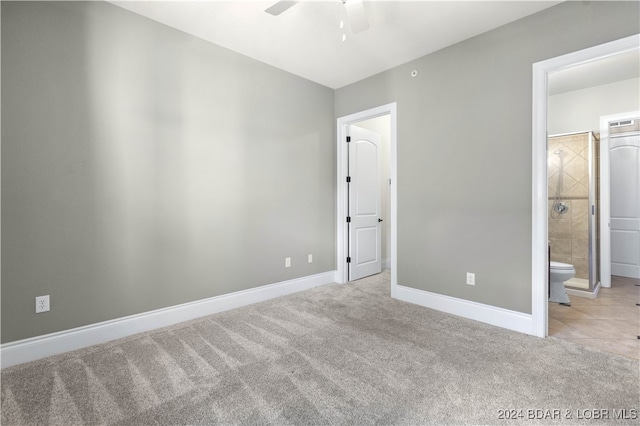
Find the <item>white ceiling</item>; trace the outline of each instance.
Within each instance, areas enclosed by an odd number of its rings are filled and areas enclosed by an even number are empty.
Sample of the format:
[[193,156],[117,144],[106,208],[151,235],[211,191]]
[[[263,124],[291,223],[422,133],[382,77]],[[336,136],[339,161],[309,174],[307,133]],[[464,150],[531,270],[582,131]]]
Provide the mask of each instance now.
[[365,0],[364,4],[370,25],[369,29],[358,34],[346,33],[346,42],[341,41],[342,33],[339,27],[342,4],[340,0],[315,0],[301,1],[277,17],[263,11],[277,1],[234,0],[227,1],[111,1],[116,5],[245,55],[334,89],[360,80],[560,3],[560,1],[486,1],[482,0],[462,1],[387,1]]

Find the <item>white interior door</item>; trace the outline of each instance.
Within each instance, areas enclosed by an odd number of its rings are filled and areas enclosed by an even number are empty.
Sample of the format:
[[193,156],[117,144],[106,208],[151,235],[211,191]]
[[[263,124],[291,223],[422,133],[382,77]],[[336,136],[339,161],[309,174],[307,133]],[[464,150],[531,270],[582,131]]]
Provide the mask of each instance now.
[[632,134],[611,134],[609,143],[610,149],[610,208],[611,228],[610,233],[611,255],[611,274],[621,276],[633,278],[640,278],[640,134],[636,132]]
[[349,253],[348,257],[349,281],[354,280],[378,273],[382,271],[381,249],[381,136],[374,132],[353,125],[349,127],[349,174],[348,219]]

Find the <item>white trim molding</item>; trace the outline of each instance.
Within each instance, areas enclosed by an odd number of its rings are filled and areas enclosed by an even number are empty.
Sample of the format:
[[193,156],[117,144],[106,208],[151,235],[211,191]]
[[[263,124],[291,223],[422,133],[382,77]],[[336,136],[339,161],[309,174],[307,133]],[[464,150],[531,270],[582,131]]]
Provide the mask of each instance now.
[[173,306],[63,331],[7,343],[0,346],[1,367],[3,368],[75,350],[171,325],[290,294],[335,282],[336,272],[330,271],[314,275],[290,280]]
[[398,285],[396,288],[396,298],[400,300],[447,313],[474,320],[526,334],[531,334],[532,326],[532,316],[530,315],[493,306],[439,294]]
[[571,296],[581,297],[591,299],[596,299],[600,289],[602,287],[600,282],[598,282],[595,287],[593,291],[589,291],[577,289],[567,288],[566,289],[567,294]]
[[548,267],[547,178],[547,116],[548,94],[548,77],[549,73],[563,70],[600,59],[640,48],[640,33],[628,37],[539,62],[533,64],[533,94],[532,141],[532,283],[532,334],[541,337],[546,337],[548,333]]

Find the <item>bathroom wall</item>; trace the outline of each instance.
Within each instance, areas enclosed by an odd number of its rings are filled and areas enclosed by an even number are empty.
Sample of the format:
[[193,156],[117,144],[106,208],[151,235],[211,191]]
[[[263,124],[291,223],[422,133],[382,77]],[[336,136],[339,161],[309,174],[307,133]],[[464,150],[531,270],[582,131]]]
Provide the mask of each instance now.
[[[572,264],[576,271],[576,278],[589,280],[589,140],[589,132],[553,137],[549,138],[548,158],[549,234],[549,239],[551,243],[551,260]],[[562,150],[562,159],[564,163],[562,179],[561,201],[565,202],[569,208],[565,214],[551,214],[560,174],[560,157],[555,154],[555,150]],[[598,151],[595,145],[593,151]]]
[[548,102],[548,134],[553,135],[585,131],[599,131],[601,116],[627,112],[637,110],[640,105],[640,78],[635,78],[559,94],[550,96]]

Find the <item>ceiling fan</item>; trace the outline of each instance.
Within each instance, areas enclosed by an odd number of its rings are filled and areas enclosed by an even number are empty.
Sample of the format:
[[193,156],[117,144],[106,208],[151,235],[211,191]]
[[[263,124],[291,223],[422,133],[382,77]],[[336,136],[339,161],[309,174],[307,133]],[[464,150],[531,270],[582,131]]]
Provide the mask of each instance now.
[[[338,0],[342,2],[347,16],[351,29],[354,34],[361,32],[369,28],[369,24],[363,4],[363,0]],[[280,0],[264,11],[272,15],[277,16],[284,12],[299,2],[295,1]]]

